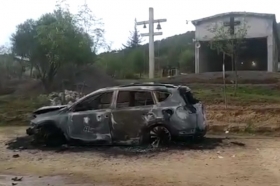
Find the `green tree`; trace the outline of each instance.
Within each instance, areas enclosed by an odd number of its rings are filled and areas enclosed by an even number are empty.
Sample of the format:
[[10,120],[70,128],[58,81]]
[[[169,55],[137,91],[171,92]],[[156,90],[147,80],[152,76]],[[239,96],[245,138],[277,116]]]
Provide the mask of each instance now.
[[137,20],[135,19],[134,29],[133,32],[130,32],[131,35],[130,36],[128,39],[127,43],[124,45],[123,45],[127,50],[127,48],[132,49],[136,48],[136,47],[140,46],[141,42],[142,44],[142,39],[137,28]]
[[97,63],[98,66],[104,69],[105,69],[106,73],[112,77],[120,78],[122,75],[125,65],[124,66],[124,61],[125,61],[123,56],[115,52],[111,52],[111,53],[101,55]]
[[[148,72],[148,44],[140,45],[139,43],[138,47],[132,48],[124,48],[123,50],[107,52],[99,55],[105,60],[98,62],[99,66],[108,69],[112,69],[109,71],[114,71],[115,65],[119,63],[118,68],[123,68],[116,70],[118,78],[124,78],[124,72],[131,74],[128,76],[133,76],[133,73],[139,73],[137,65],[144,69],[141,73],[142,78],[144,73]],[[182,53],[186,50],[193,51],[194,46],[193,39],[195,36],[193,31],[177,35],[155,42],[155,46],[159,46],[157,50],[157,53],[155,61],[156,62],[155,67],[158,72],[160,72],[162,68],[174,67],[177,68],[181,65]],[[135,62],[132,56],[135,50],[143,51],[143,55],[145,59],[142,65],[140,60],[134,64]],[[111,56],[112,53],[115,59],[109,61],[119,61],[112,63],[107,62],[105,61],[111,57],[103,57],[105,56]],[[108,67],[112,64],[112,68]],[[132,36],[128,41],[131,41]],[[159,44],[156,42],[160,42],[160,46]],[[119,58],[121,60],[116,60]]]
[[[21,58],[25,58],[29,59],[33,53],[35,46],[36,48],[34,36],[36,31],[35,28],[36,24],[35,20],[31,19],[27,19],[24,23],[18,25],[16,31],[16,33],[12,34],[11,40],[12,42],[12,49],[13,53]],[[29,63],[26,63],[26,61],[20,60],[18,60],[22,70],[21,70],[23,73],[26,67],[26,64],[28,64],[30,69],[30,74],[32,77],[33,68],[34,66],[33,61],[29,61]]]
[[232,58],[231,59],[232,63],[232,68],[235,72],[235,90],[234,94],[236,95],[236,92],[238,84],[238,76],[237,61],[239,53],[242,48],[244,44],[244,40],[247,34],[247,31],[249,27],[247,23],[247,21],[244,17],[240,24],[241,25],[235,26],[234,31],[229,28],[223,25],[223,23],[214,23],[216,24],[210,26],[208,30],[214,35],[213,37],[210,41],[210,48],[217,51],[218,53],[222,53],[223,55],[227,55]]
[[[71,14],[67,8],[62,8],[59,4],[54,12],[45,14],[35,21],[28,20],[21,25],[18,26],[16,32],[11,37],[14,55],[24,56],[28,57],[31,64],[33,64],[46,90],[50,90],[56,76],[64,67],[71,66],[75,66],[77,67],[92,64],[95,60],[95,52],[98,48],[94,43],[96,38],[89,34],[87,29],[81,27],[81,20],[77,18],[79,16]],[[30,44],[24,47],[25,42]],[[102,32],[101,35],[103,37]]]
[[194,51],[188,50],[186,50],[184,51],[180,54],[179,62],[180,68],[181,71],[186,72],[194,72]]
[[170,48],[169,48],[167,56],[168,60],[168,68],[176,68],[178,67],[179,59],[179,52],[180,52],[175,46]]
[[131,70],[134,74],[135,73],[139,74],[140,79],[141,77],[144,72],[145,68],[145,60],[144,56],[143,51],[139,50],[141,49],[138,49],[131,51],[129,55],[129,59],[131,63],[132,61],[133,67]]
[[80,28],[81,28],[88,34],[91,39],[93,43],[92,49],[96,54],[100,48],[101,49],[110,50],[110,45],[108,45],[105,39],[104,35],[105,31],[104,29],[104,25],[101,19],[97,18],[93,13],[91,9],[89,8],[87,3],[84,3],[79,9],[78,13],[75,17]]
[[22,74],[22,71],[21,64],[16,61],[11,53],[7,53],[5,52],[0,54],[0,70],[1,78],[0,83],[1,85],[1,80],[4,81],[5,81],[6,78],[10,79],[11,78],[21,78]]

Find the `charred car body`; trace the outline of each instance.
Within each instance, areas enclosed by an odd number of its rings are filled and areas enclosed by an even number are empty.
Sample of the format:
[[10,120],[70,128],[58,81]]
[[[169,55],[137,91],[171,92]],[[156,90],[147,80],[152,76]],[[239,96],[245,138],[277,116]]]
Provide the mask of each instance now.
[[31,121],[31,125],[26,131],[28,135],[33,135],[36,140],[40,140],[47,144],[53,145],[63,141],[71,141],[96,142],[104,144],[140,144],[149,143],[153,145],[158,145],[162,143],[167,143],[178,137],[190,137],[201,138],[206,134],[207,128],[204,106],[201,102],[194,98],[189,88],[185,86],[178,86],[166,84],[143,83],[139,84],[132,84],[115,87],[100,89],[83,97],[71,105],[52,106],[42,107],[34,112],[34,117]]

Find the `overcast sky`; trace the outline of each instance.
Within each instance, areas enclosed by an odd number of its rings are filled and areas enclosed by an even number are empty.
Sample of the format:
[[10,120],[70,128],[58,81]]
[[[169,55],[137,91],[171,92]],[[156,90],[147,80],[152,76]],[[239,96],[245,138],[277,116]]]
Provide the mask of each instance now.
[[[133,30],[134,22],[135,17],[139,21],[148,20],[148,15],[149,7],[154,7],[154,19],[166,18],[167,22],[161,24],[163,35],[161,36],[156,36],[155,39],[160,39],[174,35],[183,33],[189,30],[194,30],[194,27],[191,23],[187,25],[186,20],[198,19],[220,13],[232,11],[244,11],[262,13],[272,13],[276,14],[277,20],[280,21],[280,10],[276,0],[191,0],[86,0],[89,6],[98,18],[102,18],[105,25],[106,37],[107,41],[112,42],[112,48],[117,49],[121,47],[123,42],[125,43],[129,35],[129,31]],[[55,7],[56,0],[0,0],[0,19],[1,23],[0,36],[0,45],[8,44],[10,36],[15,30],[16,26],[29,18],[37,18],[44,13],[51,12]],[[76,13],[78,6],[85,2],[82,0],[67,0],[71,12]],[[139,30],[143,33],[149,31],[139,26]]]

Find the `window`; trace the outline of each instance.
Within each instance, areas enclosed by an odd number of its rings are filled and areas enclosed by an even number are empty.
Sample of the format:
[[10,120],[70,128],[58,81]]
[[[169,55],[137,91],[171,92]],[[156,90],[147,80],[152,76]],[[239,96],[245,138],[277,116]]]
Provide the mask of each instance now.
[[151,92],[145,91],[119,91],[117,101],[117,106],[115,107],[120,108],[131,107],[140,106],[153,105],[154,103],[153,98]]
[[104,93],[92,96],[88,98],[87,98],[81,102],[76,105],[74,111],[75,109],[75,112],[91,110],[96,110],[109,108],[110,107],[112,98],[113,92],[108,92]]
[[166,100],[170,95],[170,93],[166,92],[155,92],[158,102],[162,102]]

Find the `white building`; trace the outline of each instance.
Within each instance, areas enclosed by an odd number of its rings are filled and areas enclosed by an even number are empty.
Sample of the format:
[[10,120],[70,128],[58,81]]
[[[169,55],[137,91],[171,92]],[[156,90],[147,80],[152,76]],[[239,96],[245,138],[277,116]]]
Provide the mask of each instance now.
[[[258,59],[260,64],[255,70],[260,70],[272,72],[276,72],[278,69],[278,53],[279,43],[278,36],[276,19],[274,14],[251,13],[245,12],[230,12],[216,15],[192,21],[196,28],[195,38],[201,45],[195,49],[195,72],[197,73],[213,71],[219,71],[222,69],[218,66],[222,62],[213,62],[206,51],[210,48],[204,43],[209,43],[209,40],[213,39],[214,33],[209,31],[209,25],[217,23],[221,23],[225,25],[225,23],[234,30],[242,21],[246,20],[248,26],[246,38],[246,41],[254,42],[255,44],[248,45],[251,51],[248,50],[244,55],[244,59]],[[244,66],[240,66],[240,69],[245,70],[252,70],[253,67],[246,66],[242,64],[245,62],[239,62]],[[257,50],[254,45],[260,46],[262,49]],[[214,59],[217,61],[221,60],[220,57]],[[264,52],[261,57],[260,52]],[[256,44],[257,41],[260,44]]]

